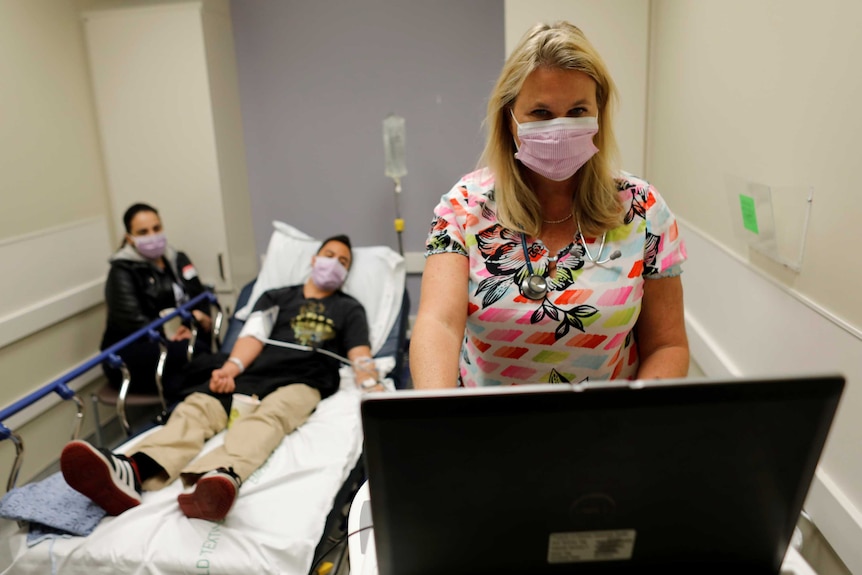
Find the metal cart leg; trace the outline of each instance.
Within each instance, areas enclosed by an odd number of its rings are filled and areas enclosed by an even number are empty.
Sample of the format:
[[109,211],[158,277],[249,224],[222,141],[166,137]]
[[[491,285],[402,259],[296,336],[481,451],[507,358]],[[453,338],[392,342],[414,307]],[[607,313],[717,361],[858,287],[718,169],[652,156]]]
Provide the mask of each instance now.
[[93,408],[94,421],[95,425],[96,442],[98,447],[104,447],[104,443],[102,429],[102,425],[100,420],[99,411],[99,403],[97,394],[91,394],[91,400]]

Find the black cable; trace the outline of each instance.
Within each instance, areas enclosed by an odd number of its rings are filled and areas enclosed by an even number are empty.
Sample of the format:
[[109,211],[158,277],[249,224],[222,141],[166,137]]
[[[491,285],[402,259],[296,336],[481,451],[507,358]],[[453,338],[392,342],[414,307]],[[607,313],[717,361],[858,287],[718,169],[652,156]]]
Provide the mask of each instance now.
[[344,545],[339,553],[338,552],[333,562],[332,575],[336,575],[341,572],[341,567],[347,554],[349,562],[349,545]]
[[331,546],[319,556],[317,560],[312,565],[309,570],[310,575],[314,575],[316,569],[323,560],[327,556],[340,545],[348,540],[352,536],[365,530],[373,528],[373,525],[367,525],[347,534],[339,539]]

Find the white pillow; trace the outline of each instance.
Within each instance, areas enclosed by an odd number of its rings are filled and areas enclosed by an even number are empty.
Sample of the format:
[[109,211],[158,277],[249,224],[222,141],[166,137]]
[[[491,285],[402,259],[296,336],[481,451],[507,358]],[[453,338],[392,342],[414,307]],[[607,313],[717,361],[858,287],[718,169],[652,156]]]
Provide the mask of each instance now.
[[[374,355],[380,350],[395,322],[400,311],[405,284],[406,272],[404,258],[389,247],[383,246],[357,247],[352,248],[353,262],[342,291],[354,297],[364,306],[369,324],[371,349]],[[304,283],[311,273],[311,257],[316,254],[322,240],[316,239],[283,222],[273,221],[274,231],[270,239],[263,265],[246,306],[236,312],[237,319],[245,320],[259,297],[267,290]]]

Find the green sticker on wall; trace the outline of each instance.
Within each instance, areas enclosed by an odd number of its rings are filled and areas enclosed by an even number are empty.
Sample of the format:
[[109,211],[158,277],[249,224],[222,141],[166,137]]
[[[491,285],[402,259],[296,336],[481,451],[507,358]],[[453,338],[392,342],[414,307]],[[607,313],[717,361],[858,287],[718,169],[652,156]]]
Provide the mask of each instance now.
[[744,228],[756,234],[759,234],[755,202],[752,197],[741,194],[739,197]]

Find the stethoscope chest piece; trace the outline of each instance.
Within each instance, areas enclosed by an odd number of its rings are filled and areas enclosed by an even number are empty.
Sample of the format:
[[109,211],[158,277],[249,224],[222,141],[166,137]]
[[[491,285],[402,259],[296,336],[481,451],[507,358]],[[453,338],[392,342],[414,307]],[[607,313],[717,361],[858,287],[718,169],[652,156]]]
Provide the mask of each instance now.
[[519,287],[522,295],[528,299],[537,300],[543,299],[546,295],[548,291],[548,286],[546,278],[533,272],[525,236],[521,233],[521,241],[524,255],[529,274],[520,282]]
[[[525,236],[522,232],[521,237],[521,241],[526,265],[529,275],[522,280],[519,285],[521,294],[525,297],[534,300],[539,300],[545,298],[549,289],[548,283],[545,277],[534,273]],[[581,245],[583,246],[585,259],[596,265],[601,265],[621,257],[621,250],[616,250],[609,256],[603,259],[601,258],[606,242],[606,233],[604,233],[599,248],[598,257],[594,257],[590,252],[585,240],[581,239]],[[555,262],[559,255],[552,258],[548,258],[549,262]],[[580,231],[580,225],[578,221],[578,235],[583,238]]]
[[525,297],[534,300],[538,300],[544,298],[548,291],[548,286],[545,278],[536,274],[531,274],[522,280],[520,284],[520,291]]

